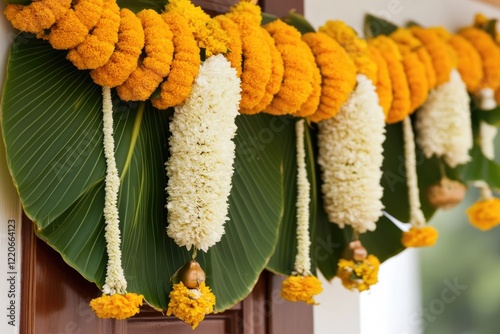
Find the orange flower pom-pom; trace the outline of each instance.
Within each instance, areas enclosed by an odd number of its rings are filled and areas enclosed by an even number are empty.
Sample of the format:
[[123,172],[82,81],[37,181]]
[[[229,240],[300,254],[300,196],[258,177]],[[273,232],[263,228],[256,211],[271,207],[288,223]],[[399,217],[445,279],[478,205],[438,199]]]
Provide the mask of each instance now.
[[467,214],[469,218],[470,223],[475,227],[483,231],[486,231],[500,224],[500,198],[490,198],[488,199],[480,200],[474,204],[467,210]]
[[321,281],[317,277],[313,276],[307,276],[293,275],[287,277],[282,283],[281,296],[283,299],[294,302],[297,301],[302,301],[308,304],[313,305],[317,304],[313,297],[323,291]]
[[432,246],[435,244],[438,237],[438,231],[434,227],[430,226],[426,226],[422,227],[412,227],[408,232],[404,232],[401,240],[402,244],[406,247],[421,247]]
[[143,296],[132,293],[127,293],[125,294],[103,295],[101,297],[93,299],[90,303],[90,306],[97,316],[97,317],[105,319],[114,319],[123,320],[131,317],[140,312],[139,308],[143,303]]

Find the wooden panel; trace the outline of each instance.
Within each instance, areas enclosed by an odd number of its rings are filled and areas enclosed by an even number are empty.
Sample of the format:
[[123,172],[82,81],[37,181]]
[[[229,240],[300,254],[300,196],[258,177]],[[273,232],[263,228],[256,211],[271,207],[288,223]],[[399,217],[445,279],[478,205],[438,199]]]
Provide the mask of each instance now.
[[296,13],[303,14],[304,12],[304,0],[289,0],[285,1],[269,0],[263,0],[260,4],[264,12],[276,15],[280,17],[284,17],[288,14],[290,10],[295,10]]

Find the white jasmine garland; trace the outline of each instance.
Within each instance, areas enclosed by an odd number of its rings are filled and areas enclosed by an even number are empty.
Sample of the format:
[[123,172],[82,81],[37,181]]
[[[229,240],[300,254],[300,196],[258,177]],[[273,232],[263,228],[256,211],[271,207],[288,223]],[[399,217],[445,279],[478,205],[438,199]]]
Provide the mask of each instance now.
[[109,87],[103,87],[103,138],[104,154],[106,161],[105,194],[104,214],[105,222],[105,236],[108,259],[106,278],[102,293],[110,295],[117,293],[121,294],[126,292],[127,284],[122,266],[121,257],[121,242],[119,224],[119,216],[117,204],[120,182],[114,154],[115,145],[113,135],[113,124],[111,91]]
[[451,167],[466,163],[470,160],[469,151],[473,145],[469,103],[470,99],[466,87],[457,70],[452,70],[449,81],[437,87],[430,92],[428,98],[421,108],[417,111],[416,116],[417,143],[427,158],[432,156],[443,157],[446,163]]
[[405,165],[410,211],[410,224],[416,227],[423,227],[426,223],[426,219],[421,209],[421,205],[418,184],[418,179],[416,167],[416,158],[414,136],[413,130],[410,117],[408,115],[403,121],[404,148],[405,158]]
[[176,107],[170,126],[171,136],[169,140],[170,148],[170,157],[166,165],[167,175],[169,179],[166,190],[168,195],[167,199],[168,221],[167,234],[180,246],[186,246],[188,250],[193,246],[204,251],[219,241],[224,233],[224,224],[228,217],[228,199],[231,189],[235,145],[233,141],[237,128],[235,123],[240,99],[240,79],[236,77],[236,72],[222,55],[217,55],[208,58],[203,62],[188,99],[182,104]]
[[383,189],[380,183],[382,175],[381,167],[383,160],[383,143],[385,139],[385,117],[382,109],[379,105],[375,86],[365,75],[358,75],[356,88],[348,100],[341,108],[337,116],[319,123],[318,145],[319,149],[318,162],[322,171],[322,189],[325,208],[330,221],[336,223],[341,227],[351,225],[357,232],[373,231],[376,227],[376,223],[382,214],[383,205],[381,201],[383,194]]
[[[495,154],[494,140],[497,134],[498,130],[496,126],[491,125],[484,121],[480,121],[479,138],[480,136],[480,147],[482,152],[484,156],[490,160],[494,160]],[[494,91],[490,88],[484,88],[479,91],[480,107],[483,110],[489,110],[494,109],[497,105],[494,96]]]
[[296,122],[296,134],[297,180],[297,200],[296,204],[297,212],[297,255],[296,255],[294,268],[297,273],[304,276],[311,275],[311,266],[309,254],[310,248],[309,220],[310,214],[309,210],[310,198],[310,184],[307,176],[306,161],[305,163],[306,155],[304,141],[305,121],[302,119]]

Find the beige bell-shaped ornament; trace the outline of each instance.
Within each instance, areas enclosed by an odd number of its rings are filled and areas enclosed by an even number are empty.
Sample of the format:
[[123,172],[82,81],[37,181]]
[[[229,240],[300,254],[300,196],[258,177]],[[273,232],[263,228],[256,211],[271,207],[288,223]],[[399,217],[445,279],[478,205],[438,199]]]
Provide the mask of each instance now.
[[359,240],[354,240],[356,241],[351,241],[346,247],[344,250],[342,257],[345,259],[349,260],[353,260],[357,262],[360,262],[366,259],[368,255],[367,251]]
[[181,282],[189,289],[195,289],[199,288],[200,284],[205,281],[206,277],[205,273],[197,261],[193,260],[187,263],[183,266],[176,272],[172,278],[173,282]]
[[467,188],[464,184],[446,177],[443,177],[439,182],[427,188],[426,193],[427,199],[431,206],[438,209],[450,209],[457,205],[464,199]]

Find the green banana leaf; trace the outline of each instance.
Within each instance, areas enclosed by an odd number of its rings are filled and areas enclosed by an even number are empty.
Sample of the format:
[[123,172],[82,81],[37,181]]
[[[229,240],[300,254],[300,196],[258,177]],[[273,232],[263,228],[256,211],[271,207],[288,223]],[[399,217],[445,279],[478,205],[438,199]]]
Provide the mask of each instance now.
[[[38,40],[27,34],[21,34],[12,45],[2,100],[3,113],[2,130],[9,168],[27,215],[34,221],[37,235],[59,252],[66,262],[86,278],[101,287],[104,283],[107,258],[105,250],[103,210],[105,163],[102,151],[101,89],[91,81],[87,71],[78,71],[65,58],[65,52],[53,50],[48,43]],[[166,234],[165,190],[166,182],[164,163],[168,158],[168,123],[173,111],[158,111],[148,103],[124,103],[114,96],[114,122],[117,164],[121,178],[119,205],[122,239],[123,263],[129,291],[142,293],[149,304],[158,309],[166,309],[171,288],[169,281],[171,275],[189,259],[189,253],[174,244]],[[279,225],[284,214],[285,184],[291,183],[285,152],[294,152],[294,147],[288,138],[293,130],[293,123],[285,124],[281,134],[263,138],[261,130],[276,122],[276,117],[265,115],[250,116],[238,116],[237,123],[235,174],[230,199],[229,220],[226,224],[226,234],[208,253],[199,255],[200,262],[207,274],[207,282],[213,289],[217,297],[216,311],[223,311],[243,299],[250,291],[273,253],[277,240]]]
[[389,35],[398,29],[398,26],[386,20],[376,16],[370,14],[366,14],[364,22],[364,34],[367,39],[375,38],[380,35]]

